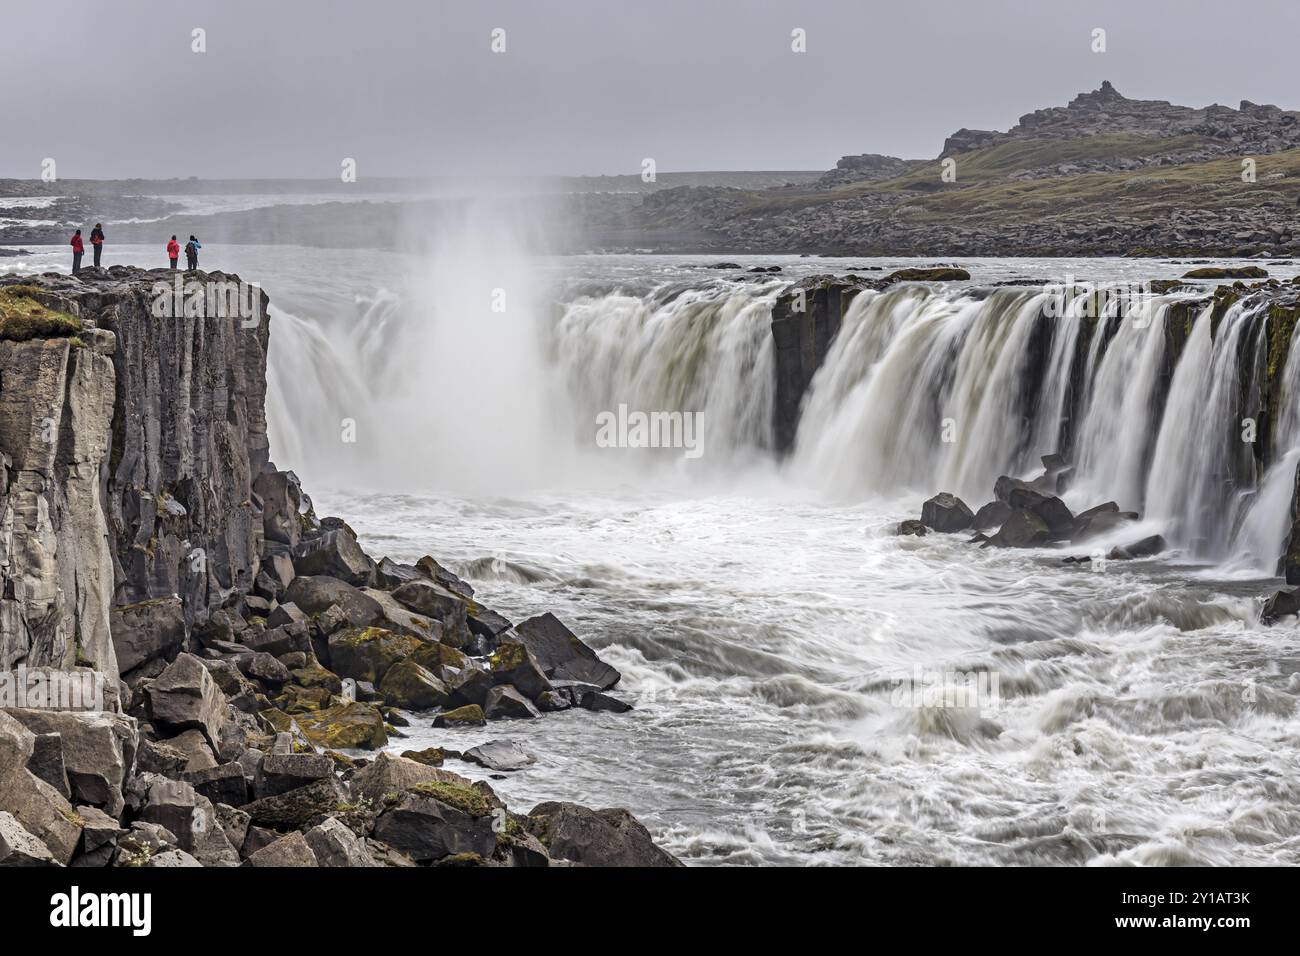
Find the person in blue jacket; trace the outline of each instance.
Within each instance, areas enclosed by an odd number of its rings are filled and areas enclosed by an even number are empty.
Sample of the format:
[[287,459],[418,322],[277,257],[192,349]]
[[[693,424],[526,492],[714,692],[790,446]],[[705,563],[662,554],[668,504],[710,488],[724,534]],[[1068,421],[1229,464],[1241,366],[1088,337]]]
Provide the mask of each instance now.
[[187,270],[196,270],[198,266],[198,255],[201,244],[194,235],[190,235],[189,239],[184,248],[187,261]]

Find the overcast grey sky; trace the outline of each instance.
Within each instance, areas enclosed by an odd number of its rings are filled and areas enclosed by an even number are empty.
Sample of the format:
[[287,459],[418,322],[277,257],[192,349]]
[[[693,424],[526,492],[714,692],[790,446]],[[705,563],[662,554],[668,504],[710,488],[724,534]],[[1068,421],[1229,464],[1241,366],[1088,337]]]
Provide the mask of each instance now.
[[[1045,0],[655,0],[165,0],[4,0],[0,30],[0,176],[36,178],[44,156],[57,159],[59,177],[336,177],[343,157],[355,157],[360,176],[638,173],[642,157],[653,157],[661,171],[715,169],[826,169],[845,153],[880,152],[912,158],[937,156],[946,135],[958,127],[1005,128],[1031,109],[1063,103],[1109,78],[1124,95],[1198,105],[1254,100],[1300,109],[1299,0],[1258,0],[1245,4],[1183,0],[1049,2]],[[490,52],[490,31],[505,28],[507,53]],[[1106,28],[1108,52],[1091,52],[1091,31]],[[791,29],[807,31],[807,53],[791,52]],[[192,29],[206,29],[207,53],[191,53]]]

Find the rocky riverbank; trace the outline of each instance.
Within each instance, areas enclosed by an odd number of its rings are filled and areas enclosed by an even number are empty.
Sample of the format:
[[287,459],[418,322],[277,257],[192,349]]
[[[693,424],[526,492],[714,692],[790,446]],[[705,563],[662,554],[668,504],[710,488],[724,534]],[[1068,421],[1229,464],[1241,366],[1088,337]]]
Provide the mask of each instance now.
[[[174,312],[158,308],[176,273],[115,267],[70,277],[51,274],[0,283],[0,586],[0,671],[6,678],[0,718],[0,863],[86,866],[679,865],[627,811],[553,802],[515,813],[487,786],[443,768],[458,759],[508,773],[533,760],[506,736],[461,755],[436,748],[397,756],[386,750],[409,711],[432,711],[435,726],[479,725],[566,710],[629,711],[612,693],[621,676],[552,614],[513,623],[475,599],[473,588],[428,556],[411,565],[368,556],[344,519],[318,516],[295,476],[270,463],[264,407],[270,329],[265,294],[221,273],[185,273],[205,291],[176,297]],[[72,705],[58,693],[67,687],[90,692]]]

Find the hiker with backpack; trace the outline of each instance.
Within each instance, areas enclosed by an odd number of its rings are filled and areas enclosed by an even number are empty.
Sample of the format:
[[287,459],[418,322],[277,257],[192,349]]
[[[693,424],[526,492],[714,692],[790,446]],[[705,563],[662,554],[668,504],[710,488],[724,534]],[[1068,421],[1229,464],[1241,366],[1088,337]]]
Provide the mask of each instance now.
[[100,268],[101,263],[102,247],[105,239],[105,235],[102,228],[102,223],[96,223],[91,233],[90,238],[93,248],[93,263],[95,268]]
[[81,230],[77,228],[70,242],[73,253],[72,275],[76,275],[80,270],[82,257],[84,253],[84,244],[81,235]]
[[187,270],[196,270],[198,266],[198,253],[201,245],[194,235],[190,235],[189,239],[185,246],[185,250],[187,261]]

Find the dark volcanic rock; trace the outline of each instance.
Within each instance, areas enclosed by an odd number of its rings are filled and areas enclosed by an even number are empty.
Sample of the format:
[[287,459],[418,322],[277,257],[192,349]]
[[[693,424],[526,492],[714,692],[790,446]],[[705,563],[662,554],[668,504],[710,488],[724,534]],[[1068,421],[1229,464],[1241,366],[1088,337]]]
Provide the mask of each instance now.
[[419,785],[403,794],[394,806],[380,814],[374,828],[374,837],[420,862],[427,862],[462,853],[474,853],[487,858],[497,845],[491,808],[487,801],[472,788],[450,784],[431,783]]
[[1004,500],[995,500],[981,507],[974,517],[972,523],[972,527],[977,530],[982,531],[1000,527],[1012,514],[1013,508]]
[[1261,615],[1261,622],[1265,624],[1271,624],[1284,617],[1300,614],[1300,588],[1288,590],[1280,590],[1270,597],[1264,605]]
[[547,676],[554,680],[574,680],[594,684],[604,689],[615,687],[621,676],[618,671],[600,659],[594,650],[582,641],[550,612],[528,619],[515,627],[516,638],[533,654]]
[[374,563],[361,548],[351,530],[345,526],[324,530],[299,542],[292,551],[294,569],[297,575],[314,576],[321,575],[338,579],[356,587],[362,587],[371,583],[375,573]]
[[670,867],[682,865],[677,859],[655,845],[648,831],[627,810],[618,808],[595,811],[572,803],[549,802],[538,805],[529,813],[526,823],[527,829],[543,843],[552,858],[568,860],[590,866]]
[[1008,501],[1011,508],[1032,513],[1044,523],[1054,538],[1067,538],[1074,532],[1075,518],[1061,499],[1055,496],[1043,494],[1033,490],[1024,488],[1017,488],[1011,491]]
[[996,534],[989,540],[988,544],[997,547],[1040,547],[1052,541],[1052,534],[1046,523],[1034,513],[1025,510],[1017,509],[1012,512]]
[[1126,560],[1152,556],[1166,549],[1165,539],[1159,535],[1154,535],[1124,546],[1113,548],[1107,556],[1110,560]]
[[506,684],[493,687],[487,693],[483,710],[488,720],[506,719],[530,719],[540,717],[540,711],[511,685]]
[[347,623],[356,627],[364,627],[376,622],[382,616],[382,608],[378,602],[346,582],[328,576],[301,576],[293,578],[286,591],[286,598],[309,616],[321,615],[332,605],[337,605],[342,611]]
[[522,748],[516,741],[509,739],[491,740],[464,753],[462,759],[490,770],[506,772],[520,770],[537,762],[536,756]]
[[942,492],[923,503],[921,521],[925,526],[939,532],[949,533],[962,531],[970,528],[974,520],[974,515],[969,507],[959,498],[949,493]]

